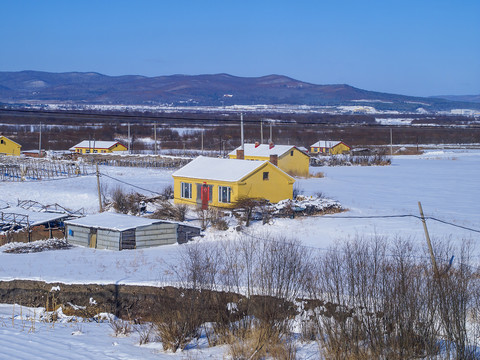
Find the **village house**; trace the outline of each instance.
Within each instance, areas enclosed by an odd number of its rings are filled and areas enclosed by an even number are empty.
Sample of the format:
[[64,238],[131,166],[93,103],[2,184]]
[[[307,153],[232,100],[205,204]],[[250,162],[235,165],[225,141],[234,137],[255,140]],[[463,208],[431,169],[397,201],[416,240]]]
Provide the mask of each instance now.
[[174,181],[174,202],[180,204],[205,205],[230,208],[234,207],[238,200],[245,198],[259,198],[266,199],[273,203],[286,199],[291,199],[293,195],[293,185],[295,181],[291,176],[268,161],[256,161],[210,158],[200,156],[172,174]]
[[347,152],[351,150],[350,146],[341,141],[330,141],[320,140],[310,146],[310,150],[311,154],[328,154],[332,155],[341,154]]
[[[307,176],[309,173],[309,155],[295,146],[289,145],[264,144],[256,143],[254,144],[244,144],[243,155],[243,159],[248,160],[253,160],[268,161],[273,160],[275,165],[292,176]],[[242,159],[242,147],[240,146],[228,154],[230,159]],[[275,158],[277,159],[275,164]]]
[[13,141],[2,135],[0,135],[0,154],[3,155],[16,156],[20,156],[21,150],[21,145]]
[[85,140],[69,149],[70,151],[81,154],[100,153],[109,153],[121,151],[127,151],[127,147],[117,141],[101,141],[89,140]]
[[72,244],[99,249],[119,250],[130,249],[138,249],[156,246],[178,243],[183,243],[200,234],[200,228],[176,222],[121,214],[104,212],[95,215],[91,215],[73,220],[65,221],[67,241]]

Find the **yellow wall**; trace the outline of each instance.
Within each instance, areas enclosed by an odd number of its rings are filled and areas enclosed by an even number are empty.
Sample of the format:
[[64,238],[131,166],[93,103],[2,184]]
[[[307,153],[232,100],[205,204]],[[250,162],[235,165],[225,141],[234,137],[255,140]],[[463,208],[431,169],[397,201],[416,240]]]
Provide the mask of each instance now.
[[339,154],[350,151],[350,147],[342,143],[338,144],[332,148],[331,148],[311,147],[311,153],[315,153],[316,154],[321,153],[325,153],[334,155]]
[[4,136],[0,136],[0,154],[3,154],[16,156],[20,156],[21,150],[21,145],[20,145],[9,139]]
[[[257,198],[263,198],[275,203],[285,199],[291,199],[293,195],[293,186],[294,180],[271,164],[266,162],[266,164],[244,178],[243,181],[231,182],[218,181],[177,177],[174,177],[174,202],[181,204],[197,205],[197,184],[203,184],[204,180],[209,185],[213,185],[212,194],[212,201],[208,204],[212,206],[230,208],[235,206],[235,202],[242,197]],[[219,202],[219,186],[226,186],[231,187],[231,200],[229,204]],[[181,183],[192,183],[192,199],[185,199],[181,197]],[[263,180],[263,173],[268,172],[268,180]]]
[[101,148],[103,149],[91,147],[90,149],[87,148],[75,148],[75,152],[77,153],[86,154],[88,149],[89,150],[90,150],[89,153],[111,153],[115,151],[126,151],[127,149],[124,145],[120,144],[116,144],[116,145],[108,149]]
[[[288,173],[292,175],[303,176],[307,176],[309,173],[309,164],[310,160],[309,156],[303,153],[297,149],[293,149],[280,157],[278,161],[278,167]],[[293,151],[293,156],[291,155],[291,151]]]
[[330,154],[334,155],[338,154],[342,154],[342,153],[350,151],[350,147],[349,147],[342,143],[339,143],[339,144],[330,149]]
[[[291,175],[297,176],[307,176],[309,173],[309,163],[310,161],[309,156],[303,153],[296,148],[292,148],[291,150],[285,153],[279,157],[278,162],[278,167],[282,170],[286,172]],[[271,157],[251,156],[245,156],[245,160],[269,161]],[[236,159],[236,154],[232,155],[228,155],[230,159]],[[293,150],[293,156],[290,154]]]

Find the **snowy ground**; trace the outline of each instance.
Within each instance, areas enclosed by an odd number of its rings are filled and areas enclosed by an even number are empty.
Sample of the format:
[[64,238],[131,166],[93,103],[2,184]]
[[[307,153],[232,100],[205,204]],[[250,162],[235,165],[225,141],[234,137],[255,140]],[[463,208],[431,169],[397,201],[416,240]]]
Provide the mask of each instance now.
[[[327,167],[312,168],[312,172],[324,172],[325,178],[297,179],[297,186],[306,195],[313,195],[320,192],[339,201],[348,211],[338,215],[292,219],[276,219],[270,226],[256,222],[248,229],[248,233],[257,236],[267,233],[301,239],[306,246],[323,249],[341,240],[357,236],[384,235],[393,240],[395,236],[408,237],[416,241],[425,241],[421,221],[413,217],[397,218],[351,218],[364,216],[419,215],[417,201],[422,202],[425,215],[468,228],[480,230],[480,185],[480,151],[441,150],[418,156],[395,156],[390,167]],[[165,272],[177,260],[179,244],[149,249],[118,252],[77,247],[70,249],[27,254],[7,254],[0,251],[0,280],[29,279],[70,283],[111,283],[160,285],[169,280]],[[135,337],[117,338],[111,336],[112,331],[108,324],[89,323],[81,325],[81,335],[72,335],[76,326],[68,323],[55,325],[39,323],[34,332],[30,332],[28,321],[12,323],[12,305],[1,305],[0,313],[0,359],[34,359],[31,349],[35,349],[38,359],[59,358],[83,359],[88,358],[108,359],[161,358],[165,357],[184,358],[223,358],[224,348],[207,349],[204,345],[180,355],[164,354],[160,345],[137,346]],[[95,176],[40,182],[0,183],[2,201],[16,206],[17,200],[35,200],[44,204],[56,203],[72,209],[84,208],[89,213],[96,213],[98,204]],[[164,187],[173,184],[172,171],[149,169],[101,167],[100,171],[125,182],[160,193]],[[477,244],[480,239],[479,233],[428,219],[428,227],[432,238],[450,238],[454,241],[471,238]],[[232,229],[225,232],[208,230],[203,241],[234,238],[238,233]],[[102,176],[102,186],[110,190],[118,187],[143,192]],[[314,351],[309,344],[299,350],[307,357]]]
[[[349,210],[341,214],[293,219],[275,219],[271,225],[263,225],[258,221],[247,229],[248,234],[260,236],[266,233],[300,239],[307,246],[323,249],[341,240],[359,236],[382,235],[392,239],[396,236],[407,237],[416,241],[425,241],[421,220],[412,217],[398,218],[354,218],[361,217],[401,215],[419,215],[418,201],[421,201],[425,215],[468,228],[480,229],[480,188],[478,180],[480,173],[480,152],[456,151],[437,151],[418,156],[395,156],[391,166],[373,167],[324,167],[312,168],[312,172],[324,171],[325,178],[297,179],[296,186],[306,195],[313,195],[319,192],[338,201]],[[176,259],[179,245],[171,245],[162,247],[135,251],[116,252],[78,247],[68,250],[16,255],[0,253],[0,280],[7,280],[15,278],[74,283],[92,282],[100,283],[156,284],[165,280],[163,274]],[[78,178],[39,182],[0,183],[3,201],[15,205],[18,200],[32,199],[45,204],[58,203],[72,209],[84,208],[89,214],[98,211],[98,201],[95,175]],[[172,171],[150,169],[102,167],[101,172],[146,189],[159,192],[166,186],[173,184]],[[432,220],[427,221],[432,239],[450,238],[454,241],[465,239],[480,240],[480,234]],[[239,234],[231,228],[227,232],[208,230],[203,241],[214,241],[218,239],[229,239]],[[141,191],[103,176],[101,182],[110,190],[119,186],[127,190]]]

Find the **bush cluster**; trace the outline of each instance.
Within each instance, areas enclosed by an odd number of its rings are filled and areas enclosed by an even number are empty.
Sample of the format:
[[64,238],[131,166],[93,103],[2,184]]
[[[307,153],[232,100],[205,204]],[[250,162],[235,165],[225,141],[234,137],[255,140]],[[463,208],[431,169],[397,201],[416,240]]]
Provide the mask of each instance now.
[[[447,242],[436,242],[436,257],[446,260],[451,253],[457,254],[458,260],[451,265],[441,265],[434,272],[427,256],[412,241],[401,239],[390,241],[377,237],[365,240],[360,238],[340,244],[318,254],[301,245],[299,241],[265,235],[260,237],[242,237],[234,241],[210,243],[191,243],[181,248],[181,261],[174,269],[180,283],[185,290],[175,310],[159,316],[156,323],[165,347],[174,350],[183,348],[203,330],[211,346],[226,344],[233,359],[294,358],[295,348],[292,336],[295,328],[301,328],[303,339],[317,341],[324,357],[331,359],[396,359],[437,358],[474,359],[479,358],[480,312],[480,279],[478,270],[471,265],[473,254],[471,246],[465,242],[458,248]],[[245,294],[235,302],[226,304],[218,299],[228,293]]]

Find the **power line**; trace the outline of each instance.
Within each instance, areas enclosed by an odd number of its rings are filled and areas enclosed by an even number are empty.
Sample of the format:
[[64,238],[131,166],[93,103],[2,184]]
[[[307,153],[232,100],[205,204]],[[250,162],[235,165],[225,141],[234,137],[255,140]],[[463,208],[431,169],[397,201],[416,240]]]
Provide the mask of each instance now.
[[141,189],[141,190],[150,192],[158,195],[162,195],[161,193],[135,185],[118,179],[114,177],[112,177],[106,174],[102,173],[99,174],[102,176],[104,176],[111,179],[124,184],[127,185],[131,186],[135,188]]
[[459,225],[449,222],[432,217],[426,217],[426,219],[434,220],[435,221],[449,225],[460,228],[474,232],[480,233],[480,230],[475,229]]

